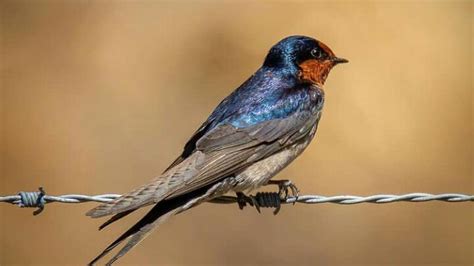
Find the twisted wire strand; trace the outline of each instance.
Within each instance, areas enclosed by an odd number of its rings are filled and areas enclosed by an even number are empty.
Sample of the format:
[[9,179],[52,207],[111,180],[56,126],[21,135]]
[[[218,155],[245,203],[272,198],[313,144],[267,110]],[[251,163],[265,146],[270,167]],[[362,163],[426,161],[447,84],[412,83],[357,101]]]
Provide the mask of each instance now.
[[[410,193],[401,195],[383,194],[373,195],[364,197],[362,196],[345,195],[333,196],[311,195],[303,195],[296,197],[290,196],[285,200],[280,203],[285,204],[294,203],[317,204],[328,203],[350,205],[350,204],[371,203],[378,203],[376,204],[399,202],[421,202],[434,201],[459,202],[474,201],[474,195],[470,195],[455,193],[432,194],[426,193]],[[236,202],[236,197],[228,196],[224,196],[212,201],[214,203],[232,203]]]
[[[312,204],[317,204],[328,203],[349,205],[349,204],[372,203],[380,204],[398,202],[425,202],[430,201],[461,202],[474,201],[474,195],[469,195],[454,193],[433,194],[423,193],[411,193],[401,195],[383,194],[367,196],[357,196],[349,195],[329,196],[315,195],[289,196],[280,202],[283,204],[297,203]],[[21,207],[35,207],[40,208],[34,212],[34,216],[38,214],[44,209],[45,204],[54,202],[67,203],[74,203],[95,202],[104,203],[109,202],[121,196],[120,194],[83,195],[79,194],[70,194],[55,196],[47,195],[41,186],[38,192],[21,192],[16,195],[0,196],[0,202],[15,204]],[[211,201],[210,203],[229,204],[237,202],[237,198],[232,196],[222,196]],[[256,194],[257,200],[265,201],[268,193],[262,192]]]

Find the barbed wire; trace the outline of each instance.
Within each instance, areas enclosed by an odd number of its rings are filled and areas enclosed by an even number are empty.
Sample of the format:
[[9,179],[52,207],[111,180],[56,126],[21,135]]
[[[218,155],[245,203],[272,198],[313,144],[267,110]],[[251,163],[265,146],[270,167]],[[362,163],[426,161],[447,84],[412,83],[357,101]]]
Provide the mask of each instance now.
[[[474,195],[468,195],[456,193],[430,194],[428,193],[411,193],[399,195],[382,194],[367,196],[359,196],[347,195],[331,196],[313,195],[289,196],[280,202],[283,204],[293,204],[297,203],[312,204],[317,204],[328,203],[349,205],[353,204],[368,203],[374,203],[378,204],[400,202],[425,202],[429,201],[460,202],[474,201]],[[36,215],[42,212],[45,204],[54,202],[65,203],[76,203],[95,202],[104,203],[109,202],[121,196],[120,194],[108,194],[92,195],[70,194],[55,196],[47,195],[41,186],[37,192],[20,192],[16,195],[0,196],[0,202],[13,204],[22,207],[39,208],[32,214]],[[222,196],[211,201],[211,203],[228,204],[238,202],[238,198],[231,196]],[[260,192],[254,196],[257,200],[266,201],[266,196],[276,193]]]

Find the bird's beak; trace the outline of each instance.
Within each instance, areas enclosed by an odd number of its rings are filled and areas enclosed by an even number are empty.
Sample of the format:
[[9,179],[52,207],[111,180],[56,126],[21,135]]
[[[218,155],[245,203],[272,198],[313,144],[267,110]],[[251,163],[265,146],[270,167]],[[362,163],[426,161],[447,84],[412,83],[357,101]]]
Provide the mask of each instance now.
[[337,57],[332,57],[331,60],[334,64],[335,65],[343,63],[347,63],[350,62],[346,59]]

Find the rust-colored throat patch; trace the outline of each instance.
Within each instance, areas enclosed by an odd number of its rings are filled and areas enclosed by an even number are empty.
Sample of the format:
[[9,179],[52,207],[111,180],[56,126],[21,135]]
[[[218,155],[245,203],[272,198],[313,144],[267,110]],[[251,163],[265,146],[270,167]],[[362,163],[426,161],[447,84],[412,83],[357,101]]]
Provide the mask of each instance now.
[[299,66],[301,70],[299,74],[299,78],[304,81],[310,82],[315,84],[320,87],[323,86],[328,75],[334,64],[331,60],[327,60],[321,61],[314,59],[310,59],[301,63]]

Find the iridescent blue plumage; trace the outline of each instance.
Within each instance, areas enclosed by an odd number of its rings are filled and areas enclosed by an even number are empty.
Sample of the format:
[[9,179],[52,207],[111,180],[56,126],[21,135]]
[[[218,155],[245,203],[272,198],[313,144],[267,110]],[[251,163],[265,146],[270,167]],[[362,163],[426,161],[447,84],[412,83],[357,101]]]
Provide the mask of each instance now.
[[298,65],[310,55],[311,51],[317,44],[316,40],[303,36],[292,36],[282,40],[272,48],[266,58],[262,67],[251,77],[228,97],[222,101],[208,119],[213,121],[210,129],[220,123],[229,123],[237,127],[243,127],[272,119],[277,119],[287,117],[293,113],[307,108],[311,105],[311,101],[309,92],[311,84],[303,83],[297,79],[299,70]]
[[170,167],[190,155],[195,150],[198,139],[219,125],[227,123],[239,128],[243,128],[274,119],[279,119],[287,117],[297,112],[308,111],[312,108],[322,109],[324,95],[322,91],[314,91],[314,84],[303,81],[298,78],[300,63],[312,57],[311,51],[320,44],[314,39],[304,36],[291,36],[282,40],[270,49],[261,68],[245,82],[220,103],[209,117],[186,144],[182,154]]
[[227,98],[219,105],[210,117],[213,126],[223,123],[228,123],[239,128],[250,126],[273,119],[278,119],[287,117],[295,112],[306,109],[311,105],[310,100],[309,87],[297,84],[295,80],[288,78],[282,74],[265,67],[258,71],[255,75]]

